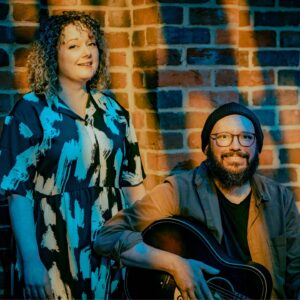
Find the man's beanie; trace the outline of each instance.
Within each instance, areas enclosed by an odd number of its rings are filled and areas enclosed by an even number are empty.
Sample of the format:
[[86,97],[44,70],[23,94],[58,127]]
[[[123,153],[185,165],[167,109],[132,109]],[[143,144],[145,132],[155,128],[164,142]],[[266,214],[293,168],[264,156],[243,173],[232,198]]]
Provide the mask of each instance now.
[[226,116],[235,114],[242,115],[249,119],[252,122],[255,129],[256,139],[258,147],[259,152],[261,152],[263,144],[263,138],[264,138],[260,123],[256,115],[249,109],[245,106],[234,102],[230,102],[219,107],[212,112],[207,119],[205,123],[201,134],[202,146],[202,151],[204,152],[207,145],[208,145],[210,134],[216,122]]

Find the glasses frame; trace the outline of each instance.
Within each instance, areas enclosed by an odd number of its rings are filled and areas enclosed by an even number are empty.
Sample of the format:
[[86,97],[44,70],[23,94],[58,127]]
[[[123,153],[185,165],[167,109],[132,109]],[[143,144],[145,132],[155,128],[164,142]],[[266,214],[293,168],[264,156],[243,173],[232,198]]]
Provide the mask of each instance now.
[[[245,147],[251,147],[254,143],[256,140],[256,135],[255,133],[247,132],[242,132],[238,134],[234,134],[227,132],[218,132],[220,133],[215,133],[210,135],[210,138],[215,141],[218,147],[228,147],[233,143],[234,137],[237,137],[237,139],[239,143],[240,146]],[[217,136],[221,134],[227,134],[231,136],[231,140],[229,144],[227,145],[221,145],[218,143],[218,139]],[[243,135],[246,134],[250,135],[254,137],[252,143],[249,145],[243,145],[240,140],[241,135]]]

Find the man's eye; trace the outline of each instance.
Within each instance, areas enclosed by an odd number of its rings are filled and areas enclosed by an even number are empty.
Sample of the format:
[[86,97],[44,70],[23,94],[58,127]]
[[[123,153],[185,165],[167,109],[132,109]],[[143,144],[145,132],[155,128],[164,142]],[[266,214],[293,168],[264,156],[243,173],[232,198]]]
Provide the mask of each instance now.
[[216,138],[221,139],[228,139],[228,135],[224,134],[220,135]]
[[240,136],[245,140],[252,140],[253,138],[253,136],[252,135],[244,134]]

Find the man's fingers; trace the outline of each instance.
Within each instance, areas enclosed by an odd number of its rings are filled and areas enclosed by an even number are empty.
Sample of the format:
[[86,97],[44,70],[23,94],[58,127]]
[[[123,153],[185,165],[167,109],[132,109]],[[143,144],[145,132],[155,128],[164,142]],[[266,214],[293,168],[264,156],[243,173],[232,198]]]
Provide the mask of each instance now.
[[207,273],[214,275],[219,273],[220,271],[220,270],[213,267],[202,262],[198,262],[200,263],[200,268]]
[[188,295],[186,291],[180,291],[182,299],[183,300],[188,300]]
[[202,299],[207,299],[212,300],[214,299],[210,290],[208,286],[206,281],[203,279],[204,280],[200,281],[199,286],[200,291],[201,289],[201,294],[203,294],[204,298]]

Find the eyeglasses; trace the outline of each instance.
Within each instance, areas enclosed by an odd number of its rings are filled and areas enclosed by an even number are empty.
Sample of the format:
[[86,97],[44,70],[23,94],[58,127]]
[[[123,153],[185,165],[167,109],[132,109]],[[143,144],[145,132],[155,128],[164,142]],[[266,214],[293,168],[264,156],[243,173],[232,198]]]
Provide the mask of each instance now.
[[212,134],[210,136],[211,138],[216,141],[217,146],[222,147],[226,147],[231,145],[235,136],[237,136],[239,144],[244,147],[248,147],[252,146],[254,142],[256,137],[254,133],[243,132],[239,134],[233,134],[226,132],[220,132],[222,133],[218,133]]

